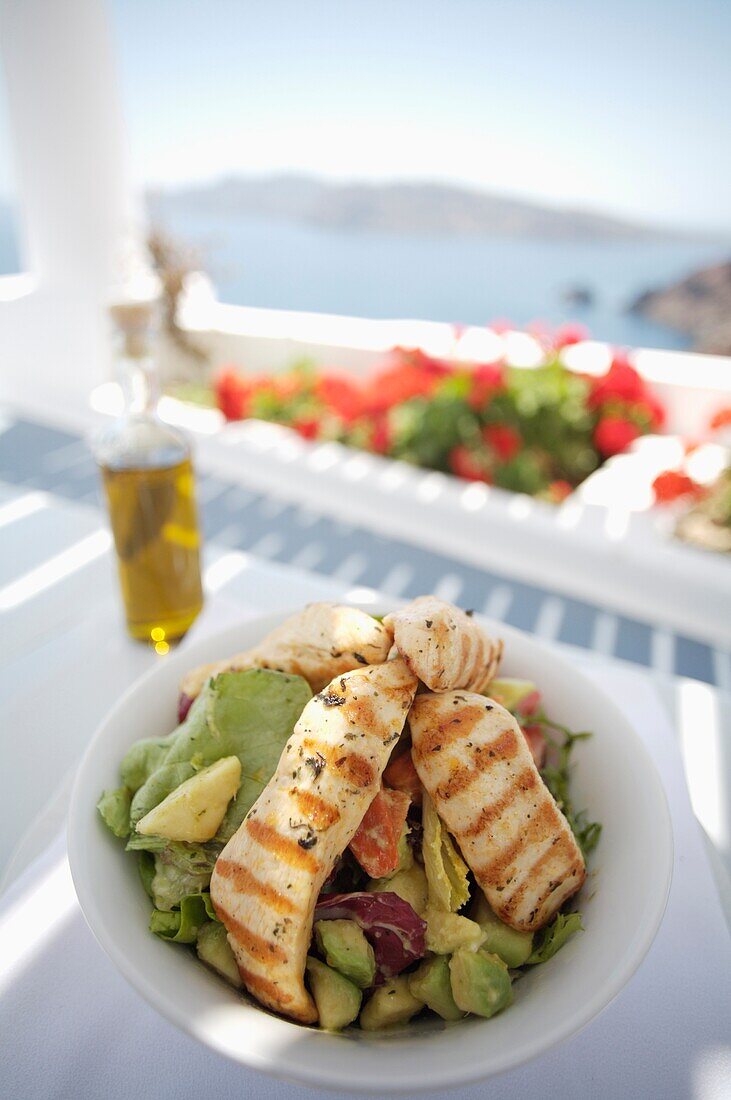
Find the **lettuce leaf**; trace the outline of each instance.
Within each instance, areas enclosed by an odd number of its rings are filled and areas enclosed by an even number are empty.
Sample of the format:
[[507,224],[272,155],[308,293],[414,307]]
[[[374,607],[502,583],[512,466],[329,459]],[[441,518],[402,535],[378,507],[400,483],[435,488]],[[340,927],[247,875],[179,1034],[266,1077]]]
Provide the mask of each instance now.
[[188,844],[181,842],[169,842],[163,850],[155,853],[155,872],[151,882],[152,898],[157,909],[170,911],[182,903],[183,898],[191,894],[199,894],[208,888],[215,863],[222,846],[214,842],[203,845]]
[[120,772],[123,783],[133,794],[141,787],[162,762],[169,749],[171,741],[176,731],[164,738],[150,739],[143,739],[134,743],[124,757],[120,766]]
[[422,814],[423,833],[422,850],[425,870],[429,887],[429,896],[430,906],[445,911],[455,912],[469,901],[468,867],[456,850],[444,824],[439,817],[433,802],[425,791]]
[[130,832],[130,808],[132,795],[129,789],[123,786],[115,790],[104,791],[97,804],[97,808],[104,822],[115,836],[121,838],[126,838]]
[[[276,769],[282,751],[305,705],[311,697],[311,689],[303,678],[269,670],[251,669],[243,671],[223,673],[207,684],[183,723],[173,735],[164,758],[135,795],[132,807],[133,825],[173,789],[196,771],[226,756],[238,755],[242,766],[242,778],[238,793],[228,809],[217,838],[223,843],[232,836]],[[180,776],[177,783],[171,784],[176,774]]]
[[154,856],[148,851],[141,851],[138,858],[138,869],[142,885],[149,897],[152,897],[152,884],[155,872],[155,863]]
[[209,894],[195,894],[182,897],[178,911],[171,912],[155,909],[151,915],[149,928],[153,933],[171,942],[192,944],[196,942],[200,929],[215,916]]
[[576,931],[583,931],[583,925],[580,913],[573,912],[568,914],[559,913],[553,922],[544,929],[537,935],[536,944],[527,961],[527,965],[536,965],[546,962],[556,954]]

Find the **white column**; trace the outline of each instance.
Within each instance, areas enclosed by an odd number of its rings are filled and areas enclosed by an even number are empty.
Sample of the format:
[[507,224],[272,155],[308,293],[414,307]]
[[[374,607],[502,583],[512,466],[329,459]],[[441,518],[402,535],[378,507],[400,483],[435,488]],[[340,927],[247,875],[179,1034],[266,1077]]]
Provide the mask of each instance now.
[[27,396],[52,405],[56,400],[82,407],[92,386],[108,377],[109,357],[102,306],[123,250],[129,243],[135,218],[126,169],[126,151],[116,84],[113,52],[103,0],[0,0],[0,44],[7,91],[22,231],[24,265],[36,278],[37,291],[21,301],[5,304],[0,315],[0,333],[3,345],[3,379],[5,392],[24,403]]

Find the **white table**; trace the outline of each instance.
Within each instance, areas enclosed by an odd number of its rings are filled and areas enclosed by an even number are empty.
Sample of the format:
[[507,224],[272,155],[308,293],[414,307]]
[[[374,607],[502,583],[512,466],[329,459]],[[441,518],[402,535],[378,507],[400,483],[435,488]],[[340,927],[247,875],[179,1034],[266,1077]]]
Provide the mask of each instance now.
[[[0,931],[0,1031],[13,1054],[6,1064],[14,1096],[198,1096],[203,1089],[212,1095],[308,1096],[312,1092],[270,1082],[216,1059],[158,1019],[121,980],[93,942],[78,911],[67,874],[61,832],[73,765],[111,701],[157,657],[124,636],[105,536],[96,511],[47,500],[35,513],[34,537],[22,545],[3,538],[0,556],[0,690],[3,698],[4,762],[0,809],[0,841],[10,887],[0,921],[36,930],[37,942],[20,944]],[[653,675],[573,650],[589,674],[597,677],[641,725],[664,778],[676,825],[676,878],[666,921],[646,962],[620,998],[583,1034],[531,1066],[462,1094],[576,1096],[723,1097],[731,1086],[728,1047],[731,1006],[723,968],[712,982],[713,960],[702,956],[711,943],[718,965],[728,947],[717,891],[729,897],[723,862],[728,858],[728,791],[713,769],[715,761],[728,767],[731,738],[728,700],[706,685]],[[216,629],[234,619],[323,597],[368,596],[341,583],[214,548],[207,561],[208,605],[194,632]],[[715,887],[689,807],[678,752],[683,752],[695,808],[710,836],[716,875]],[[705,970],[706,989],[694,990],[693,948]],[[0,519],[12,513],[13,493],[0,498]],[[675,739],[667,717],[672,709],[681,721]],[[55,930],[46,945],[45,917]],[[692,1019],[685,1019],[686,998]]]

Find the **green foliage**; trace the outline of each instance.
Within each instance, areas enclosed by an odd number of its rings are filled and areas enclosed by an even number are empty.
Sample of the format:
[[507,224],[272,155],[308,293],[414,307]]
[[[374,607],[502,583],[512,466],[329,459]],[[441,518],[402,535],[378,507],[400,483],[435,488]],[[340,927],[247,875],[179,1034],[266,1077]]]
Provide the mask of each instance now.
[[583,930],[582,917],[577,911],[567,914],[559,913],[553,922],[540,932],[537,936],[536,946],[527,960],[527,965],[536,965],[546,962],[558,952],[575,932]]
[[569,792],[571,769],[571,756],[575,744],[592,736],[590,732],[574,732],[550,719],[542,712],[532,717],[530,721],[540,723],[544,728],[544,732],[548,729],[561,733],[565,739],[559,744],[546,733],[547,739],[553,746],[556,762],[546,766],[540,774],[567,820],[585,857],[595,849],[600,838],[602,827],[599,823],[589,821],[585,810],[576,811]]

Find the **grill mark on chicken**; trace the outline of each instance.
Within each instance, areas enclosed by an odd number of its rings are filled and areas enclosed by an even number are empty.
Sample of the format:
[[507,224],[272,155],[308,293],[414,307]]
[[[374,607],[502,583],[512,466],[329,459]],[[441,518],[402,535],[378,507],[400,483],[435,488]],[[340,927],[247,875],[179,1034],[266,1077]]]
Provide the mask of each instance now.
[[316,857],[301,847],[297,842],[284,836],[274,828],[264,823],[251,818],[246,818],[245,823],[247,831],[259,845],[293,868],[315,873],[319,870],[319,863]]
[[[562,852],[570,860],[572,853],[566,837],[561,836],[557,843],[544,851],[541,855],[530,867],[527,878],[513,891],[503,904],[502,908],[504,913],[512,914],[524,896],[531,883],[531,879],[538,874],[553,859]],[[564,874],[558,881],[549,883],[543,893],[535,903],[534,910],[539,911],[542,903],[550,896],[566,877],[571,877],[576,868],[570,868],[568,876]]]
[[495,764],[514,759],[518,752],[518,741],[512,730],[506,730],[493,742],[486,746],[479,745],[474,747],[472,751],[473,763],[459,766],[444,783],[438,785],[435,792],[437,798],[447,800],[462,793],[474,783],[480,775],[492,768]]
[[418,752],[425,756],[434,751],[441,751],[446,746],[455,741],[460,741],[467,737],[472,727],[482,716],[484,712],[484,706],[472,707],[455,707],[446,720],[436,722],[434,727],[427,732],[419,746]]
[[[246,987],[265,1005],[305,1024],[317,1022],[317,1008],[304,983],[305,962],[311,939],[314,908],[325,879],[350,842],[380,786],[381,773],[400,734],[418,684],[400,657],[380,665],[364,667],[335,678],[324,690],[344,699],[343,705],[325,706],[314,698],[306,705],[273,775],[243,824],[231,839],[218,860],[243,866],[257,879],[298,906],[296,915],[284,917],[262,896],[237,890],[234,881],[214,868],[210,895],[218,907]],[[353,705],[361,699],[373,700],[372,722],[366,729],[357,726],[353,717]],[[285,962],[273,953],[284,952]],[[243,933],[231,920],[243,926]]]
[[486,864],[475,871],[481,882],[492,885],[499,884],[505,876],[507,871],[519,855],[530,845],[538,842],[550,833],[549,825],[555,825],[555,817],[556,811],[548,804],[544,804],[531,818],[530,823],[524,832],[520,832],[506,849]]
[[[534,904],[533,914],[540,918],[543,909],[554,893],[558,893],[559,904],[561,904],[576,891],[585,879],[585,868],[583,863],[576,862],[567,876],[562,880],[550,881],[543,893]],[[573,884],[574,878],[579,885]]]
[[527,768],[519,774],[506,791],[492,804],[483,807],[478,816],[462,833],[464,837],[469,838],[476,837],[483,833],[487,827],[502,816],[516,798],[519,792],[529,790],[537,786],[539,781],[533,771]]
[[447,752],[421,752],[436,727],[443,726],[460,703],[479,703],[480,696],[452,693],[417,697],[409,715],[413,760],[421,780],[497,916],[516,929],[532,931],[546,924],[569,896],[579,889],[585,877],[584,860],[569,826],[539,774],[516,720],[496,702],[484,707],[482,715],[462,742],[453,739]]
[[244,866],[219,858],[216,864],[216,869],[219,874],[230,880],[239,893],[256,896],[277,912],[281,914],[294,914],[298,912],[298,908],[296,904],[269,885],[260,881]]
[[502,645],[486,635],[481,626],[458,608],[433,596],[417,598],[403,608],[384,619],[384,625],[394,633],[394,644],[412,671],[431,691],[440,692],[461,688],[472,691],[480,690],[494,674],[502,651]]
[[301,813],[315,828],[319,830],[328,828],[340,818],[340,812],[333,804],[313,792],[292,788],[291,793],[294,802]]
[[264,963],[275,961],[285,964],[288,960],[287,953],[278,945],[264,938],[251,930],[219,904],[216,908],[216,912],[221,914],[221,920],[230,936],[235,939],[240,946],[257,961]]

